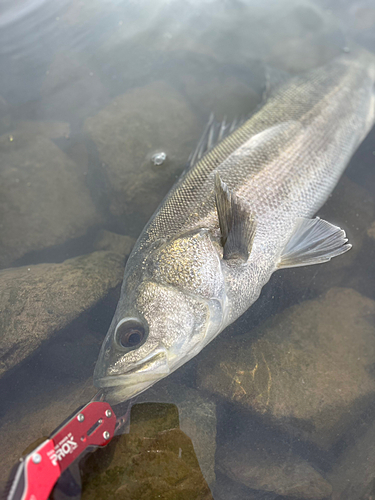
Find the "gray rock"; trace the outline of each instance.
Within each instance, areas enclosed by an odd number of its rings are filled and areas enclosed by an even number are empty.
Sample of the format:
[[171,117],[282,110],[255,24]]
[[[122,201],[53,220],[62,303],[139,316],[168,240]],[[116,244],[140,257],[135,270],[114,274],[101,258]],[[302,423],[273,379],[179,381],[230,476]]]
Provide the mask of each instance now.
[[146,401],[154,402],[171,403],[175,404],[179,409],[180,428],[192,441],[197,458],[202,472],[208,484],[211,485],[215,482],[215,471],[216,431],[216,404],[209,399],[202,396],[197,390],[189,388],[183,385],[171,383],[167,380],[158,384],[137,398],[137,402]]
[[[195,147],[202,130],[186,103],[182,95],[162,81],[158,81],[147,86],[131,90],[115,99],[95,116],[86,120],[84,129],[95,142],[110,185],[110,210],[113,215],[139,215],[144,222],[148,219],[175,181],[178,174],[182,171],[190,153]],[[161,151],[166,152],[167,160],[160,166],[154,165],[151,160],[152,155]]]
[[[0,137],[0,161],[3,165],[0,175],[0,266],[5,267],[29,252],[48,248],[84,234],[89,227],[99,222],[100,218],[96,211],[83,177],[76,164],[65,155],[50,139],[38,133],[47,125],[35,123],[36,133],[30,130],[30,125]],[[57,126],[52,126],[50,133],[55,137]]]
[[60,264],[41,264],[28,267],[11,268],[0,271],[0,309],[1,313],[0,328],[1,333],[0,342],[0,375],[17,364],[35,351],[41,344],[107,295],[107,293],[121,282],[124,268],[123,257],[111,252],[95,252],[89,255],[72,258]]
[[245,435],[224,446],[220,447],[217,456],[217,469],[230,478],[254,490],[273,493],[294,498],[315,500],[328,498],[332,491],[331,485],[323,478],[321,474],[308,463],[286,447],[284,443],[262,438],[250,439]]
[[369,320],[375,312],[375,302],[350,289],[334,288],[319,299],[308,301],[290,308],[267,321],[254,332],[256,342],[249,334],[231,339],[225,338],[219,339],[202,353],[198,369],[198,383],[199,387],[237,403],[268,419],[273,423],[295,431],[325,448],[329,447],[353,421],[368,403],[367,399],[375,393],[375,380],[369,371],[375,360],[375,326]]
[[106,230],[100,230],[94,243],[95,250],[102,250],[111,251],[117,253],[125,258],[129,255],[133,247],[136,240],[128,236],[123,235],[114,233]]

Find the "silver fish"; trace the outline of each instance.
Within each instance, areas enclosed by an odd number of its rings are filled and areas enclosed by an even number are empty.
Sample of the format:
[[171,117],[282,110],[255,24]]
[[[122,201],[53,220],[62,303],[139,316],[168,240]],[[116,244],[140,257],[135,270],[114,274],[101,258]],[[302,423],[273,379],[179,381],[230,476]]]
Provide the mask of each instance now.
[[351,249],[343,230],[319,218],[311,218],[326,200],[338,181],[350,158],[375,122],[375,57],[363,51],[356,54],[346,54],[315,70],[292,78],[275,89],[260,110],[233,131],[211,123],[192,160],[192,165],[172,189],[141,234],[127,263],[119,303],[101,350],[94,374],[94,384],[103,389],[109,402],[120,402],[143,391],[178,368],[197,354],[227,326],[238,318],[255,302],[275,270],[324,262]]

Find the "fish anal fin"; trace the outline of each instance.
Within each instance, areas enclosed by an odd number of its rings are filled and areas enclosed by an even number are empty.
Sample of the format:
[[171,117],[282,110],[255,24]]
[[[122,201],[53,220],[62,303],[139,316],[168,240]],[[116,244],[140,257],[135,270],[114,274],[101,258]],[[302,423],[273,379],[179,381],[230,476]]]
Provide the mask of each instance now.
[[326,221],[317,217],[313,219],[299,218],[293,233],[285,247],[277,267],[280,268],[289,268],[322,263],[329,261],[333,257],[343,254],[351,248],[344,230]]
[[221,235],[221,241],[223,248],[223,258],[226,259],[240,258],[244,260],[248,259],[252,247],[256,225],[255,220],[246,202],[239,197],[233,192],[229,190],[227,185],[221,179],[217,172],[215,178],[215,197]]

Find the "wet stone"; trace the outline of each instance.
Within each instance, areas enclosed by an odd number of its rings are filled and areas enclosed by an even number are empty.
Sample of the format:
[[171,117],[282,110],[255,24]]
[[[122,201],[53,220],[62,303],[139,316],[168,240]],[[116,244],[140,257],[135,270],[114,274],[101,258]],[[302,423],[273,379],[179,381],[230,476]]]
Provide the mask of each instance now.
[[375,312],[375,302],[350,289],[333,288],[322,297],[293,306],[267,321],[252,333],[231,339],[220,338],[203,352],[198,366],[198,383],[199,387],[238,404],[262,416],[267,420],[314,442],[325,449],[332,445],[368,404],[375,391],[375,380],[371,372],[375,357],[375,328],[371,320]]
[[105,230],[100,230],[94,243],[94,248],[97,250],[102,250],[111,251],[123,256],[126,257],[130,254],[136,240],[128,236],[115,233]]
[[172,382],[168,378],[139,396],[138,401],[144,401],[166,403],[173,403],[178,409],[181,429],[192,441],[197,458],[203,475],[210,486],[214,483],[215,479],[216,425],[217,427],[216,408],[216,404],[208,398],[201,395],[197,390]]
[[105,297],[109,291],[121,283],[124,268],[123,257],[115,253],[100,251],[87,255],[73,258],[58,264],[41,264],[27,267],[11,268],[0,271],[0,308],[1,312],[0,361],[0,375],[19,363],[36,350],[44,342],[79,316]]
[[[116,216],[127,215],[138,216],[146,222],[182,171],[191,152],[195,147],[202,130],[181,94],[161,80],[141,88],[133,89],[117,97],[105,108],[95,116],[86,120],[85,130],[95,143],[103,166],[103,171],[108,179],[110,187],[109,197],[111,213]],[[162,165],[153,165],[152,156],[161,151],[168,157]]]
[[[29,252],[43,249],[63,243],[70,239],[82,236],[88,228],[100,222],[100,218],[91,199],[89,191],[77,165],[54,144],[48,137],[38,134],[48,125],[36,123],[37,134],[31,131],[29,126],[0,137],[0,160],[3,166],[0,175],[0,267],[6,267]],[[54,126],[50,133],[55,136],[59,127]]]
[[83,488],[82,499],[106,499],[112,498],[119,499],[136,498],[140,500],[152,500],[156,498],[162,498],[166,500],[204,499],[211,500],[212,496],[200,470],[191,440],[178,428],[178,412],[175,405],[169,404],[152,403],[136,405],[132,408],[129,434],[125,434],[116,438],[103,450],[99,450],[92,454],[82,466],[82,482]]
[[332,491],[331,486],[317,470],[287,447],[285,442],[272,440],[264,436],[253,436],[247,433],[219,448],[217,456],[217,469],[231,479],[242,484],[251,489],[286,496],[291,498],[316,500],[329,498]]

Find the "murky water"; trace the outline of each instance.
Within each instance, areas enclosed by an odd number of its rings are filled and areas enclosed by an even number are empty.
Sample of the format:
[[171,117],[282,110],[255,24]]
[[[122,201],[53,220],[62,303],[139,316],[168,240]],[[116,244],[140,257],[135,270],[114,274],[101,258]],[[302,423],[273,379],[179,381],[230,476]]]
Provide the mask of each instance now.
[[[117,303],[124,262],[142,228],[183,169],[212,111],[219,119],[246,116],[262,101],[265,63],[294,74],[326,62],[356,42],[375,52],[375,1],[349,1],[183,1],[61,0],[4,0],[0,8],[0,236],[0,437],[1,488],[11,467],[30,443],[48,434],[75,409],[96,394],[91,382],[94,364]],[[81,463],[84,498],[156,498],[273,499],[277,498],[370,500],[375,494],[375,287],[375,134],[374,129],[358,150],[331,198],[318,214],[346,229],[354,248],[350,252],[325,265],[278,272],[271,279],[256,304],[197,357],[140,397],[131,416],[130,432]]]

